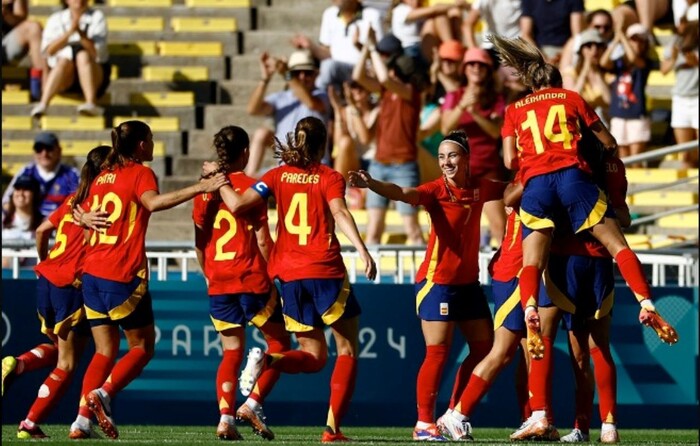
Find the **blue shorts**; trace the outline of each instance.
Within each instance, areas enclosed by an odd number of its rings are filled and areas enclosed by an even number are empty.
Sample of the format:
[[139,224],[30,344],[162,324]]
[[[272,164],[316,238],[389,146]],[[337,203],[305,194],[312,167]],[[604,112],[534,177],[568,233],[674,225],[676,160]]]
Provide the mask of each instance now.
[[269,321],[281,323],[283,319],[277,291],[274,287],[270,293],[257,294],[245,293],[214,295],[209,295],[210,318],[218,333],[230,328],[241,327],[250,322],[259,328]]
[[[496,329],[502,326],[512,331],[524,331],[526,327],[524,321],[524,311],[522,307],[519,285],[519,278],[516,277],[506,282],[492,280],[492,291],[494,302],[494,328]],[[539,301],[547,297],[546,288],[541,281],[539,289]]]
[[524,189],[521,201],[519,214],[523,224],[523,239],[533,231],[543,229],[555,227],[555,215],[564,208],[568,214],[572,230],[576,233],[592,227],[601,221],[606,214],[608,208],[605,194],[596,186],[590,176],[576,167],[572,167],[550,173],[536,176],[530,179]]
[[596,257],[551,255],[545,275],[548,296],[547,300],[540,299],[540,305],[545,306],[555,305],[565,311],[563,318],[564,324],[568,330],[576,330],[584,328],[587,320],[592,319],[601,319],[611,313],[614,301],[614,276],[612,259]]
[[125,329],[131,329],[142,328],[154,323],[154,319],[150,294],[148,290],[148,282],[145,278],[135,277],[131,282],[125,283],[96,277],[86,273],[83,277],[83,294],[86,314],[91,326],[106,325],[119,325]]
[[340,279],[304,279],[285,282],[276,278],[275,282],[278,288],[282,302],[282,311],[287,331],[292,332],[305,332],[327,325],[331,325],[340,319],[349,319],[357,316],[362,312],[347,277]]
[[432,283],[425,280],[415,284],[416,298],[416,311],[419,318],[426,321],[459,321],[485,319],[492,319],[486,296],[478,282],[461,285],[443,285]]
[[45,334],[54,334],[63,339],[68,335],[69,331],[73,330],[82,334],[90,333],[85,315],[82,292],[80,288],[73,285],[62,287],[55,286],[43,276],[39,276],[37,282],[37,311],[41,324],[41,332]]
[[[415,162],[384,164],[371,160],[368,171],[372,178],[381,181],[390,182],[402,187],[415,187],[419,185],[419,173],[418,164]],[[386,209],[389,205],[389,200],[381,195],[375,193],[368,189],[366,199],[365,205],[367,209],[374,208],[379,208]],[[409,204],[401,202],[396,202],[396,209],[402,215],[413,215],[417,213],[417,208]]]

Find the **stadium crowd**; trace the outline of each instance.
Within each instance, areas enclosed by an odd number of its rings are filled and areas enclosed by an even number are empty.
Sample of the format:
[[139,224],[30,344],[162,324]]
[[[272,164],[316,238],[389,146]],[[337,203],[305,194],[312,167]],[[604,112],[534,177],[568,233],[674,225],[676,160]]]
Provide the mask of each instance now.
[[[612,258],[641,305],[639,320],[670,344],[677,342],[676,332],[658,315],[639,261],[619,229],[629,223],[624,168],[617,157],[644,152],[651,140],[651,113],[646,107],[646,84],[651,69],[676,72],[671,123],[677,143],[698,139],[698,2],[635,0],[608,10],[584,11],[583,1],[491,0],[430,4],[415,0],[394,0],[383,12],[354,0],[337,0],[323,12],[318,39],[299,33],[292,41],[297,49],[286,57],[260,53],[260,78],[246,106],[250,115],[271,116],[275,128],[243,129],[232,123],[213,136],[214,162],[204,164],[199,182],[179,190],[161,194],[154,171],[142,164],[153,159],[153,133],[141,120],[121,122],[112,131],[112,145],[92,150],[80,174],[61,163],[61,145],[54,133],[38,133],[34,142],[35,161],[16,174],[3,197],[3,235],[36,239],[39,255],[37,300],[42,329],[53,342],[2,360],[2,388],[18,375],[43,367],[54,367],[18,432],[18,438],[43,438],[41,424],[64,390],[90,332],[97,348],[84,377],[78,414],[68,436],[74,439],[93,437],[93,418],[109,438],[119,437],[109,401],[140,374],[152,356],[155,339],[144,238],[151,214],[193,199],[197,257],[207,280],[211,318],[225,350],[216,378],[219,439],[240,440],[235,418],[250,423],[258,435],[275,438],[265,421],[263,403],[281,373],[314,373],[326,366],[328,350],[322,327],[331,326],[337,350],[323,442],[347,441],[340,428],[354,391],[360,306],[349,283],[335,231],[336,225],[359,251],[369,281],[376,276],[376,266],[366,246],[381,242],[387,209],[395,201],[409,245],[427,244],[416,215],[422,207],[431,217],[425,259],[416,276],[416,307],[427,349],[417,380],[417,419],[412,438],[418,441],[471,440],[470,413],[520,344],[529,385],[520,389],[523,424],[510,438],[588,441],[593,393],[589,358],[593,358],[600,401],[602,443],[617,443],[614,367],[607,338],[611,315]],[[27,18],[27,0],[3,0],[3,65],[30,53],[33,118],[49,113],[49,103],[56,94],[74,88],[85,97],[77,112],[91,116],[104,112],[95,104],[110,84],[105,15],[85,0],[65,0],[66,8],[50,17],[43,31]],[[552,344],[560,318],[567,327],[577,382],[577,415],[573,430],[560,438],[551,409]],[[492,317],[477,278],[481,209],[489,219],[490,238],[504,241],[491,266],[497,307]],[[449,406],[443,416],[435,417],[437,391],[456,325],[471,348],[456,376]],[[269,350],[251,349],[242,368],[246,323],[254,323],[265,335]],[[677,34],[658,60],[655,26],[672,26]],[[274,242],[268,228],[266,206],[270,196],[276,201],[280,223]],[[367,207],[369,223],[363,240],[349,208]],[[285,78],[284,90],[267,93],[273,75]],[[247,400],[235,411],[235,381],[240,369],[239,388]],[[262,170],[267,150],[280,160],[280,166]],[[117,362],[121,326],[130,348]],[[489,24],[481,42],[476,39],[479,20]],[[690,151],[683,162],[697,168],[697,151]],[[301,349],[290,350],[289,333],[295,334]],[[554,226],[558,242],[548,260]],[[48,249],[49,236],[55,229],[55,245]]]

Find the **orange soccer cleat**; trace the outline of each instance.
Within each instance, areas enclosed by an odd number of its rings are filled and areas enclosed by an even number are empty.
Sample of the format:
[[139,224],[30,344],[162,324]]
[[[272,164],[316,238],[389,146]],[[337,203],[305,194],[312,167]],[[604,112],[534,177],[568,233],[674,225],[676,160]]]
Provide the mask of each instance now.
[[639,319],[640,323],[653,329],[657,334],[661,341],[672,345],[679,341],[679,337],[677,331],[656,312],[643,308],[640,312]]
[[539,315],[536,310],[528,311],[525,319],[527,332],[527,348],[531,358],[537,360],[542,359],[544,355],[545,347],[541,336]]

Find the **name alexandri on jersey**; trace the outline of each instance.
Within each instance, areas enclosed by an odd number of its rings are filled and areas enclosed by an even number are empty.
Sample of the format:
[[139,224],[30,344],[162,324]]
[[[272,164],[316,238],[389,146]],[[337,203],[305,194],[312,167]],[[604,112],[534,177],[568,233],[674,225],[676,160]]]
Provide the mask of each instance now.
[[528,96],[514,103],[515,108],[519,108],[539,101],[545,100],[560,99],[564,100],[567,98],[567,94],[564,92],[548,92],[544,93],[538,94]]

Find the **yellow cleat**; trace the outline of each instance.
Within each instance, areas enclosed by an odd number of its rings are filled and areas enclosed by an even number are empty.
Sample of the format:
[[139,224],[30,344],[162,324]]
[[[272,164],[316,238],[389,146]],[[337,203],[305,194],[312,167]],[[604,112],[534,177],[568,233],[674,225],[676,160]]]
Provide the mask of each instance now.
[[639,319],[643,325],[650,327],[655,331],[662,342],[672,345],[678,342],[679,338],[677,331],[656,312],[645,309],[641,309]]

